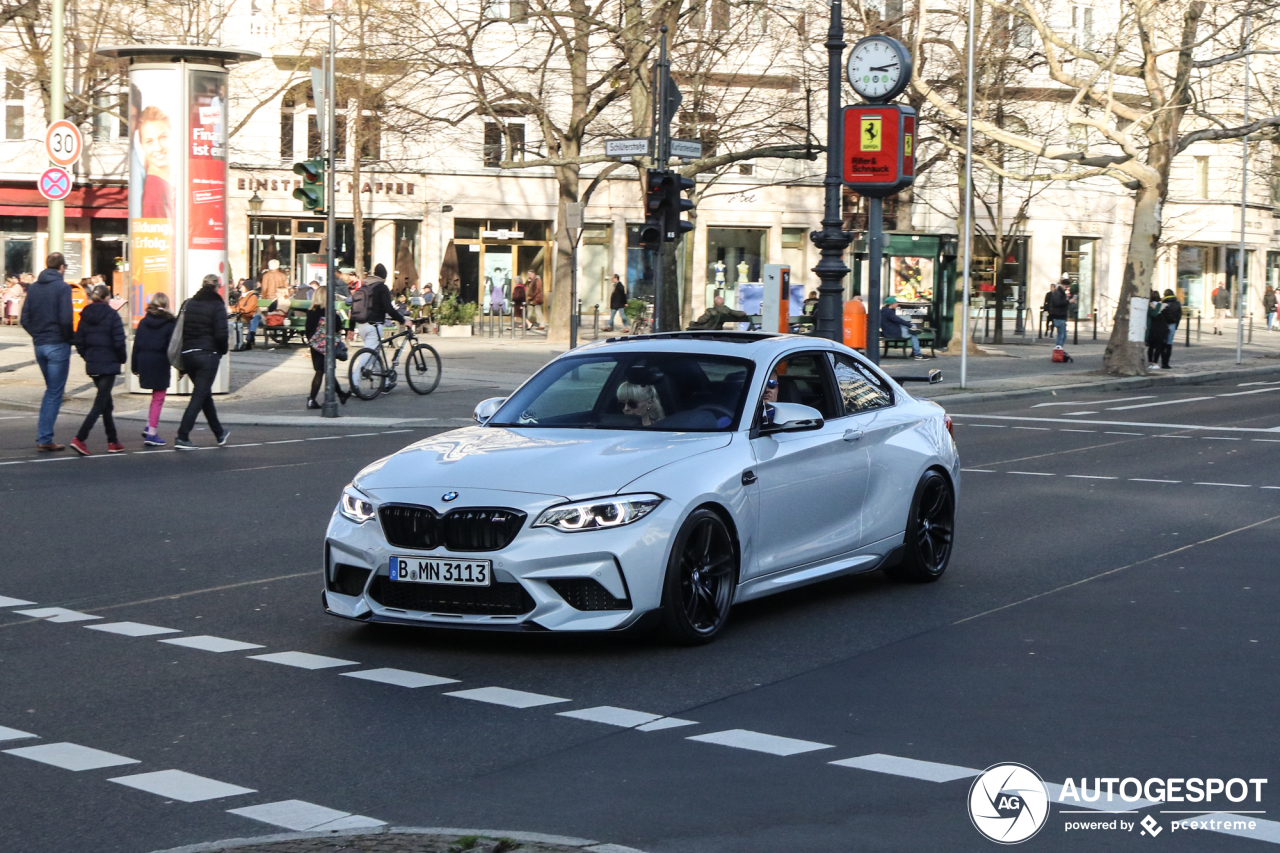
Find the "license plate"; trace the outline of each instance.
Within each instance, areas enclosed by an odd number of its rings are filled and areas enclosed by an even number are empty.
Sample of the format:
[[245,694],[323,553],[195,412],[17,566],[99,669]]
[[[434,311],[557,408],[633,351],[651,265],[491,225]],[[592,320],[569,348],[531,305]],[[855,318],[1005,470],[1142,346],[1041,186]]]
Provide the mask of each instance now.
[[404,582],[488,587],[491,583],[491,560],[447,560],[416,558],[390,557],[389,575],[391,580]]

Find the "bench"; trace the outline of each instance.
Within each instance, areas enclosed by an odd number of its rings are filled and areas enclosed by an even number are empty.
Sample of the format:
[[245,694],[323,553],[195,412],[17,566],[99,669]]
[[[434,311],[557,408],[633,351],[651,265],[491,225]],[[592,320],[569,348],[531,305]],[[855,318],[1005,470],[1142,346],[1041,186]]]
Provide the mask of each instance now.
[[[905,357],[910,354],[910,337],[898,338],[881,337],[882,356],[886,356],[890,348],[901,348]],[[922,349],[927,346],[931,356],[935,356],[936,337],[933,329],[922,329],[916,333]]]

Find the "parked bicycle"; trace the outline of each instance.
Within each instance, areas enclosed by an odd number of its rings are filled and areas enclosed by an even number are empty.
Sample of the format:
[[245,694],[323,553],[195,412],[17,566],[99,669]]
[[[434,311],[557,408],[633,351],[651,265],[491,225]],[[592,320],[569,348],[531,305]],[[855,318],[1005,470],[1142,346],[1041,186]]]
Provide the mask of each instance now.
[[[402,330],[384,338],[380,336],[378,346],[362,348],[351,357],[348,370],[349,384],[352,392],[362,400],[372,400],[394,385],[402,352],[409,347],[404,367],[405,379],[412,390],[421,395],[432,394],[440,381],[441,361],[434,347],[419,340],[411,323]],[[384,351],[390,346],[394,352],[389,365]]]
[[636,317],[632,322],[628,330],[628,335],[638,335],[649,334],[653,328],[653,324],[654,302],[652,298],[645,297],[641,297],[645,304],[644,308]]

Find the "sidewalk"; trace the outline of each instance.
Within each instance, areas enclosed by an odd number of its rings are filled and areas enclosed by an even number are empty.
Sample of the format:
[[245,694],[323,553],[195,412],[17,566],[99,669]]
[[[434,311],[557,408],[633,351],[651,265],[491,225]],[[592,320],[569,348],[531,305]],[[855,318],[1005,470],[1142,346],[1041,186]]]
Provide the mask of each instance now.
[[[229,425],[250,425],[406,427],[450,427],[471,423],[475,404],[486,397],[507,395],[550,359],[566,350],[564,346],[548,343],[543,335],[524,338],[424,338],[441,353],[442,379],[434,394],[419,396],[401,380],[394,391],[367,403],[353,397],[334,421],[304,407],[312,372],[308,350],[301,345],[231,354],[231,393],[215,398],[222,420]],[[960,389],[960,354],[940,352],[934,360],[914,361],[895,351],[881,360],[891,377],[924,376],[932,369],[942,369],[945,381],[937,385],[911,384],[911,393],[954,403],[1082,388],[1105,390],[1210,381],[1232,375],[1280,371],[1280,334],[1255,330],[1254,344],[1245,346],[1242,366],[1235,363],[1234,337],[1206,335],[1187,348],[1181,337],[1173,352],[1172,369],[1144,377],[1118,378],[1101,372],[1105,341],[1081,338],[1080,344],[1066,347],[1075,361],[1064,365],[1051,362],[1052,342],[981,347],[984,353],[967,358],[967,388]],[[38,409],[44,385],[27,335],[18,327],[0,327],[0,405],[29,410]],[[91,405],[95,389],[83,370],[83,361],[74,355],[61,420],[64,432],[76,415],[83,415]],[[148,396],[128,393],[122,381],[116,386],[116,417],[134,421],[145,419]],[[176,425],[187,398],[174,396],[166,404],[162,422]],[[339,363],[339,375],[345,381],[346,363]]]

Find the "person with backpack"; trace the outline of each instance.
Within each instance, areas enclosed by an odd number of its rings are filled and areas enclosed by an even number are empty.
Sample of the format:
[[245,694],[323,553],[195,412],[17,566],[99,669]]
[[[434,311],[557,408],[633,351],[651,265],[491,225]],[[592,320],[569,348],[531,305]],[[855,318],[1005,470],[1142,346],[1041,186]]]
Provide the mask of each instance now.
[[1167,326],[1167,331],[1162,352],[1161,369],[1170,370],[1170,360],[1177,331],[1182,315],[1182,307],[1173,290],[1167,288],[1163,293],[1161,315]]
[[[306,404],[307,409],[322,409],[318,396],[325,380],[325,356],[327,344],[326,325],[326,310],[327,290],[325,286],[321,285],[315,289],[311,306],[306,313],[306,331],[314,374],[312,380],[310,391]],[[340,334],[334,337],[336,361],[345,361],[347,357],[347,349]],[[335,383],[335,389],[340,402],[345,405],[350,394]]]
[[135,332],[131,364],[131,372],[139,377],[139,386],[152,392],[147,426],[141,435],[146,446],[162,447],[166,442],[158,436],[158,422],[170,383],[171,367],[168,358],[168,350],[176,323],[176,317],[169,311],[170,303],[167,294],[155,293],[147,306],[145,317],[140,322]]
[[107,304],[111,291],[102,284],[89,288],[90,303],[82,310],[74,338],[75,349],[85,361],[85,370],[97,389],[93,404],[71,444],[73,450],[83,456],[92,455],[84,442],[100,417],[108,438],[108,453],[119,453],[125,450],[119,441],[113,414],[113,387],[127,356],[123,325],[118,312]]
[[[383,327],[391,320],[403,328],[406,320],[395,307],[390,290],[384,279],[375,275],[367,278],[358,288],[352,290],[351,319],[356,325],[356,329],[361,341],[361,348],[376,349],[380,346]],[[393,374],[383,391],[392,391],[396,383]]]
[[193,387],[189,401],[180,423],[174,445],[178,450],[194,450],[197,446],[189,438],[198,415],[202,412],[219,446],[225,446],[230,432],[220,424],[212,394],[212,387],[217,375],[221,358],[228,350],[228,327],[226,307],[218,288],[220,283],[217,275],[209,274],[203,277],[201,289],[182,306],[181,359],[184,373],[190,377]]

